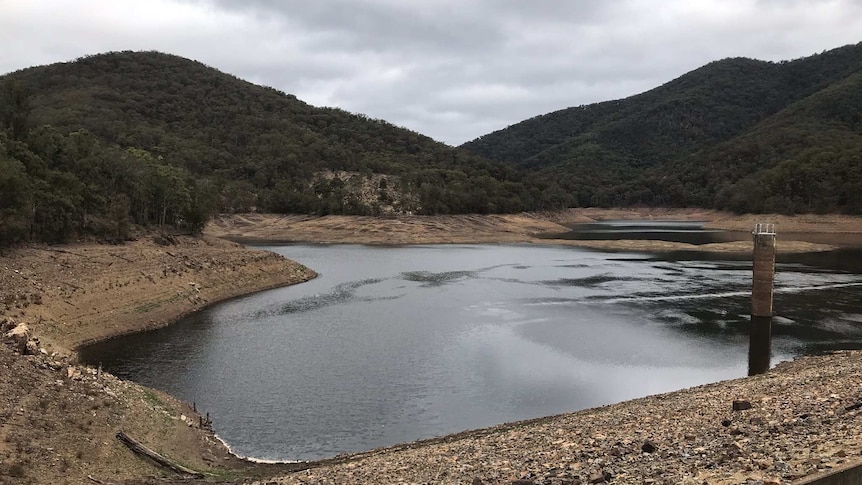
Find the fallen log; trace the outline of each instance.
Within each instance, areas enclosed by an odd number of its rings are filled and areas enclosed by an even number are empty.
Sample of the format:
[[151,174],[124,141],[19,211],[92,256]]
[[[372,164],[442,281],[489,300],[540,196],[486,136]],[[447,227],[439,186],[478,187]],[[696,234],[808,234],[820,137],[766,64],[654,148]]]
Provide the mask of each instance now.
[[169,469],[181,475],[189,476],[195,478],[203,478],[204,474],[185,467],[168,459],[145,446],[127,435],[123,431],[119,431],[116,435],[117,439],[127,446],[131,450],[135,453],[146,457],[161,466]]

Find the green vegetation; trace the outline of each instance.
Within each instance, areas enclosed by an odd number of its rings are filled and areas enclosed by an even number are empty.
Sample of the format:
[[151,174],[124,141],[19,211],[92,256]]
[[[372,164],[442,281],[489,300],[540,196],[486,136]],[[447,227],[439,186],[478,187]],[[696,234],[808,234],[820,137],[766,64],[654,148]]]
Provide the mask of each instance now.
[[386,122],[332,108],[317,108],[271,88],[257,86],[193,61],[157,52],[125,52],[96,55],[70,62],[26,69],[0,77],[0,247],[24,241],[62,242],[90,235],[107,240],[126,240],[136,225],[197,233],[213,212],[260,211],[327,214],[445,213],[498,213],[580,206],[656,205],[713,207],[743,212],[862,212],[862,43],[789,62],[772,63],[740,58],[713,62],[653,90],[625,99],[566,109],[527,120],[455,148]]
[[739,58],[713,62],[651,91],[625,99],[566,109],[533,118],[465,144],[463,148],[493,159],[510,161],[535,171],[535,176],[559,181],[576,206],[656,205],[713,207],[741,212],[862,212],[862,43],[794,61],[775,63]]
[[[191,231],[199,230],[213,211],[227,212],[256,210],[275,212],[381,214],[385,203],[391,211],[433,214],[506,212],[563,207],[569,201],[556,183],[534,179],[512,165],[490,161],[388,123],[338,109],[317,108],[271,88],[257,86],[193,61],[157,52],[122,52],[90,56],[71,62],[26,69],[0,77],[0,191],[1,242],[29,240],[61,241],[87,234],[123,238],[130,224],[173,227]],[[342,170],[370,180],[384,173],[402,196],[390,201],[391,186],[378,188],[384,199],[361,199],[340,179],[323,175]]]

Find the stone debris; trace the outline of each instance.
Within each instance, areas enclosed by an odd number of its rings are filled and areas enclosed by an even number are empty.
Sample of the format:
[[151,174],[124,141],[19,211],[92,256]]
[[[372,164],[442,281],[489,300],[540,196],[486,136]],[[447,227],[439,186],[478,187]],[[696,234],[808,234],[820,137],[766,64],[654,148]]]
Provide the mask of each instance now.
[[733,411],[740,411],[747,410],[752,408],[752,404],[748,401],[742,400],[737,400],[733,401],[732,406]]
[[656,451],[657,450],[657,446],[653,443],[650,441],[645,441],[641,447],[641,450],[646,453],[652,453]]

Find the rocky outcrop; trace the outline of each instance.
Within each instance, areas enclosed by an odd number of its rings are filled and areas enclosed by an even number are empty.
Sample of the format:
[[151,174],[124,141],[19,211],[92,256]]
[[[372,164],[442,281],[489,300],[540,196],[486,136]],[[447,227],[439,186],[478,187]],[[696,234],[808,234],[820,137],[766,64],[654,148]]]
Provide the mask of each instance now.
[[12,318],[5,318],[0,326],[0,331],[2,331],[5,340],[12,345],[17,352],[23,355],[34,355],[40,352],[41,348],[39,344],[39,339],[32,337],[29,326],[24,323],[16,323]]

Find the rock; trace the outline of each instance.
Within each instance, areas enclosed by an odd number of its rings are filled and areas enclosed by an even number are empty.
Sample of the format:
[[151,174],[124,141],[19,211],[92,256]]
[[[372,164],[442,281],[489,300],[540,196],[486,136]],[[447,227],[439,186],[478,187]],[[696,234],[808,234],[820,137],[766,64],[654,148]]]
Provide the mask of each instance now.
[[732,423],[732,421],[728,419],[723,419],[721,422],[722,426],[727,427],[729,427]]
[[5,333],[14,328],[16,325],[15,320],[10,317],[6,317],[0,320],[0,333]]
[[472,481],[472,485],[483,485],[483,482],[481,478],[477,476],[475,477],[474,477]]
[[601,483],[605,483],[610,481],[612,477],[612,474],[606,471],[599,471],[589,476],[589,482],[593,484]]
[[[518,479],[511,482],[510,481],[510,485],[538,485],[533,480],[527,479]],[[475,478],[474,479],[473,484],[476,485]],[[481,483],[481,480],[478,482]]]
[[67,369],[67,378],[77,380],[81,378],[81,374],[76,367],[70,365]]
[[642,444],[641,449],[643,452],[648,453],[652,453],[656,451],[657,447],[654,443],[648,440]]
[[35,355],[40,353],[40,348],[38,339],[28,339],[25,345],[25,349],[24,354],[27,355]]
[[28,339],[29,341],[29,328],[25,323],[20,323],[5,334],[5,338],[12,342],[15,346],[19,353],[25,354],[26,352]]
[[732,404],[732,407],[733,411],[738,411],[747,410],[752,408],[752,406],[750,402],[745,400],[734,400]]
[[750,419],[750,424],[755,425],[761,425],[764,423],[764,419],[760,417],[754,417]]

